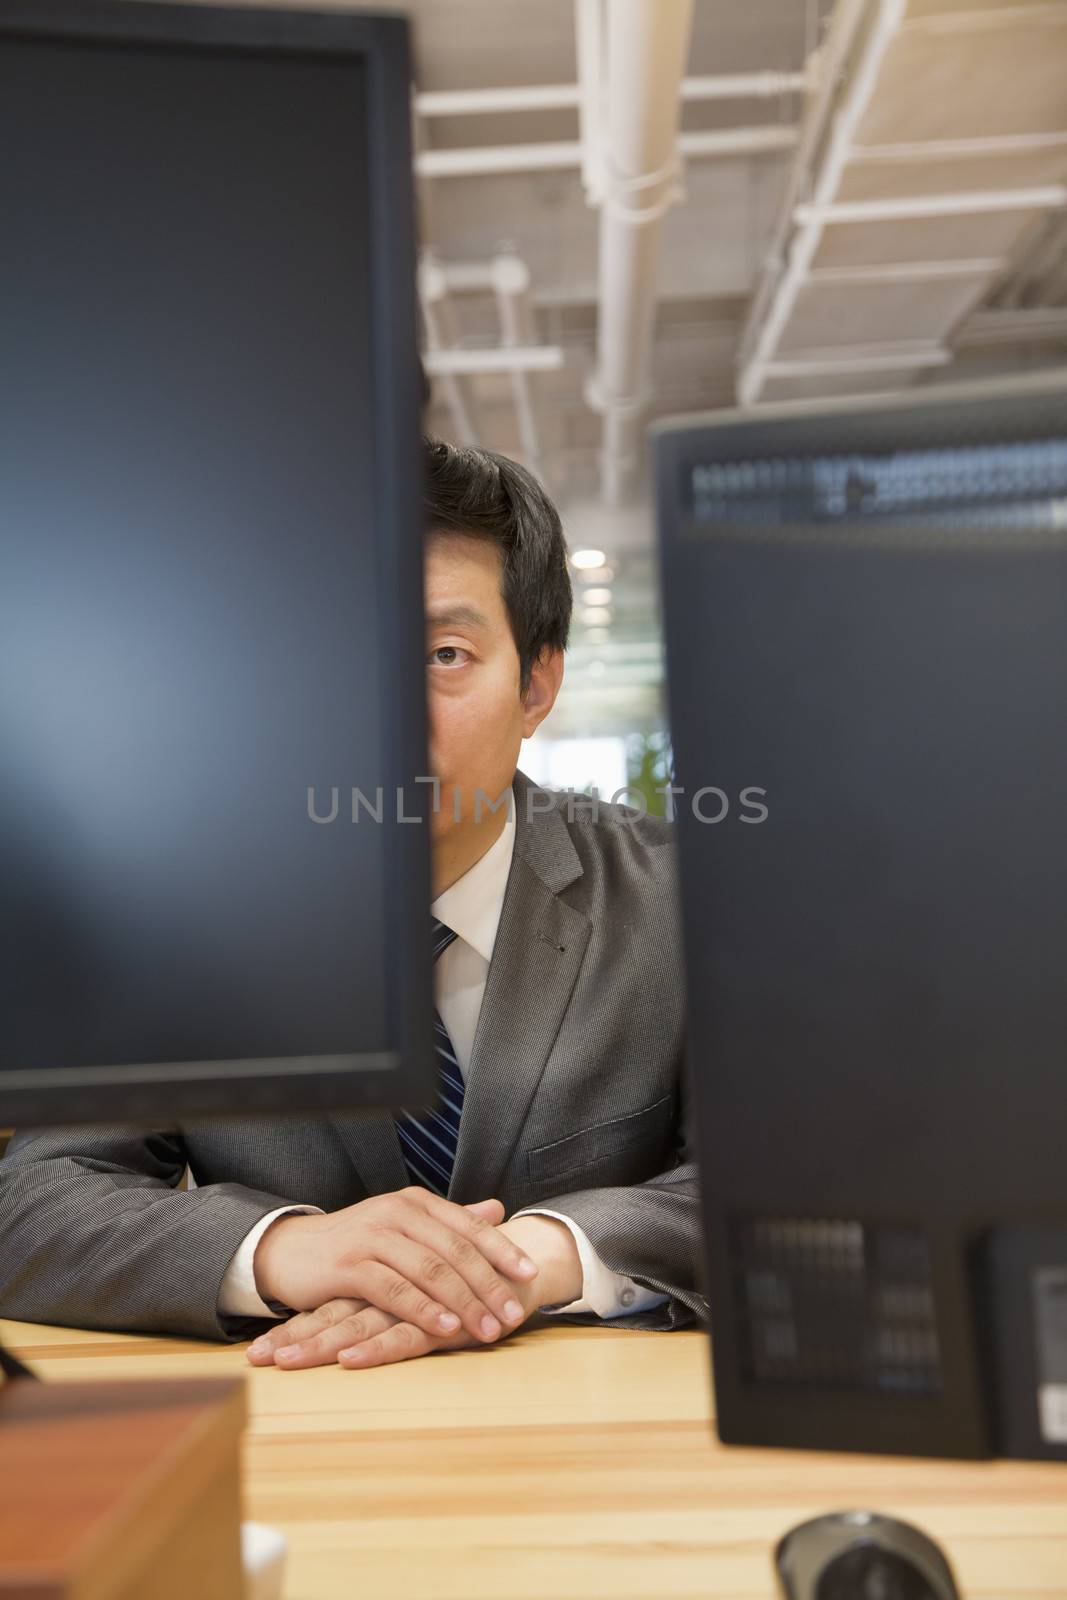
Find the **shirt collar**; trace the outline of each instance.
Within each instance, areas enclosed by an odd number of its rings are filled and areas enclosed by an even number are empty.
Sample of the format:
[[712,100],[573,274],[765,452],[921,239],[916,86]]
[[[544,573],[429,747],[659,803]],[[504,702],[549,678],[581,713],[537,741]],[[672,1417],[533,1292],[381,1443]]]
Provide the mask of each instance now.
[[491,960],[514,849],[516,827],[513,807],[509,804],[505,825],[499,837],[485,854],[452,885],[433,901],[431,909],[434,916],[477,952],[488,964]]

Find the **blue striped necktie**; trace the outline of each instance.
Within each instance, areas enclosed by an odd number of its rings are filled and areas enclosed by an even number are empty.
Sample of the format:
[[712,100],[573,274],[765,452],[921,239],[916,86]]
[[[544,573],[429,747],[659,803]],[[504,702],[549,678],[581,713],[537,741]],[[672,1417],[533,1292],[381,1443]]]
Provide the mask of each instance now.
[[[414,1113],[400,1112],[395,1121],[404,1161],[413,1184],[426,1188],[442,1196],[447,1195],[456,1153],[464,1095],[464,1085],[461,1071],[445,1026],[435,1008],[435,1039],[438,1070],[438,1099],[435,1108]],[[457,935],[453,931],[434,918],[432,928],[432,945],[434,962]]]

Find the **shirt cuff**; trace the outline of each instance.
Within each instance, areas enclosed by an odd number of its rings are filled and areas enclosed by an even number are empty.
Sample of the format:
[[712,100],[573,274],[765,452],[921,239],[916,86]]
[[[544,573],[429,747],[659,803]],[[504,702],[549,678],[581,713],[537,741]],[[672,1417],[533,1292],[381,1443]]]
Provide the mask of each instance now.
[[278,1208],[261,1218],[245,1237],[232,1258],[220,1285],[216,1309],[220,1315],[249,1318],[278,1320],[280,1314],[265,1302],[257,1291],[254,1270],[254,1256],[259,1241],[274,1221],[287,1214],[323,1214],[322,1209],[311,1205],[294,1205]]
[[584,1231],[569,1217],[548,1209],[533,1207],[517,1212],[514,1216],[531,1215],[548,1216],[563,1223],[571,1233],[577,1246],[583,1273],[583,1290],[580,1298],[566,1305],[539,1308],[547,1315],[592,1314],[604,1320],[618,1319],[650,1309],[666,1302],[668,1296],[641,1286],[625,1275],[614,1272],[601,1261]]

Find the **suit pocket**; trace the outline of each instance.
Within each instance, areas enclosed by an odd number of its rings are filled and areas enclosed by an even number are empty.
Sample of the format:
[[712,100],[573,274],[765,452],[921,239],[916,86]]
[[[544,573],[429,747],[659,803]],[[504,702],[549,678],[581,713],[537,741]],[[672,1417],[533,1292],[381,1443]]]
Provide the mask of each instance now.
[[651,1105],[637,1112],[590,1126],[552,1143],[531,1149],[527,1153],[527,1171],[530,1182],[541,1185],[594,1171],[601,1186],[629,1184],[654,1176],[661,1170],[668,1141],[673,1095],[667,1094]]

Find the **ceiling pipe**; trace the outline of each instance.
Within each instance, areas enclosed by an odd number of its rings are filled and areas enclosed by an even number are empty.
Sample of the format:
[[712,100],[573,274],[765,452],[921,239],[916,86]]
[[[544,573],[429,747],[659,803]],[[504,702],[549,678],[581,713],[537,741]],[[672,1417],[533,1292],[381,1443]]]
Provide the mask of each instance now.
[[[584,140],[545,143],[527,142],[506,145],[426,149],[415,154],[415,174],[420,178],[446,178],[581,168],[589,204],[599,205],[602,193],[602,177],[595,163],[600,147]],[[796,147],[799,131],[791,125],[772,124],[760,126],[683,132],[677,141],[681,156],[693,158],[717,158],[780,152]]]
[[507,375],[517,372],[541,372],[559,370],[565,365],[565,351],[559,346],[534,345],[518,347],[472,346],[429,349],[423,357],[425,369],[429,376],[490,375]]
[[575,0],[576,54],[578,71],[580,156],[582,181],[587,205],[597,207],[603,199],[603,132],[605,121],[604,88],[606,77],[604,8],[601,0]]
[[[417,115],[428,118],[523,112],[579,109],[583,91],[581,64],[578,83],[569,83],[476,89],[416,92],[414,104]],[[805,73],[768,71],[683,78],[680,98],[689,102],[771,98],[804,91],[809,81]],[[587,42],[579,41],[579,61],[587,43],[593,46],[592,58],[595,62],[595,27],[594,23]]]
[[692,0],[612,0],[603,13],[605,78],[603,145],[603,195],[600,210],[597,367],[587,389],[588,402],[603,416],[602,489],[605,501],[616,506],[627,496],[637,463],[639,424],[648,402],[648,378],[663,224],[667,211],[681,196],[678,138],[680,108],[679,91],[688,52],[693,10]]

